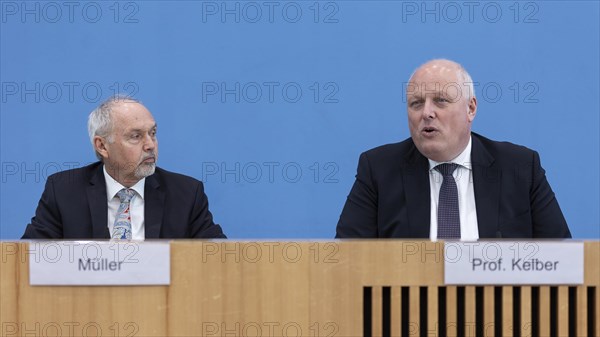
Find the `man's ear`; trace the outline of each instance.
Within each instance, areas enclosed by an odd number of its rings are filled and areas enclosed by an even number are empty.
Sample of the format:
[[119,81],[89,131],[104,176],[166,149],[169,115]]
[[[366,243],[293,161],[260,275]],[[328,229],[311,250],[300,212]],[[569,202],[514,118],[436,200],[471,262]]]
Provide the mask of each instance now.
[[468,118],[471,123],[474,119],[476,115],[477,109],[477,99],[474,97],[472,97],[469,102],[468,105]]
[[108,157],[107,143],[107,139],[99,136],[95,136],[94,139],[94,150],[104,158]]

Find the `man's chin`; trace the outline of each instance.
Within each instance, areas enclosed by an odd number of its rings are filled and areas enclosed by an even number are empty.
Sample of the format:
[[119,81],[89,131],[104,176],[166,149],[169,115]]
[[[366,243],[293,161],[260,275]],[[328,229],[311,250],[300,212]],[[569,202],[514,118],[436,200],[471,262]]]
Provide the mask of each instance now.
[[143,163],[137,168],[136,173],[136,177],[140,179],[147,177],[155,173],[156,165],[156,163]]
[[421,143],[417,148],[421,154],[428,158],[429,159],[440,162],[445,161],[443,148],[442,148],[436,144],[432,144],[432,143],[425,144]]

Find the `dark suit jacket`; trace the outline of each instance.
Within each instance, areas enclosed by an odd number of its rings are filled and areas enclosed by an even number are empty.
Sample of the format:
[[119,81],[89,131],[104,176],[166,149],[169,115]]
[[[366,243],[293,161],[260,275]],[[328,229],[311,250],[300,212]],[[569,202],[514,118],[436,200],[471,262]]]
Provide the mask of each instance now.
[[[56,173],[48,178],[35,214],[25,231],[22,239],[109,239],[107,194],[102,162],[98,162],[85,167]],[[160,238],[226,238],[220,226],[214,224],[202,183],[196,179],[157,168],[154,174],[146,178],[144,196],[145,237],[149,239]]]
[[[495,142],[472,132],[471,164],[479,234],[479,238],[570,238],[571,234],[541,165],[538,153],[527,148],[505,142]],[[345,204],[337,226],[336,238],[429,238],[430,226],[430,198],[429,165],[427,158],[423,156],[410,138],[402,142],[378,147],[361,154],[355,182]]]

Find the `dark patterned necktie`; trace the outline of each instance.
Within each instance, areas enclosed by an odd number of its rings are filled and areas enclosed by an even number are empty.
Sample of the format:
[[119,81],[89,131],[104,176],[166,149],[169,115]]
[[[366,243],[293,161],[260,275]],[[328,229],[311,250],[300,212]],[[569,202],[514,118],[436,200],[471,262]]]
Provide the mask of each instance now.
[[112,239],[115,240],[131,240],[132,238],[131,216],[130,209],[130,202],[133,197],[135,193],[133,189],[121,189],[117,194],[120,200],[120,204],[115,218],[115,223],[114,223]]
[[459,165],[452,163],[446,163],[435,166],[435,170],[441,173],[443,177],[443,181],[440,189],[437,215],[438,221],[438,226],[437,239],[460,239],[461,237],[459,209],[457,185],[452,174]]

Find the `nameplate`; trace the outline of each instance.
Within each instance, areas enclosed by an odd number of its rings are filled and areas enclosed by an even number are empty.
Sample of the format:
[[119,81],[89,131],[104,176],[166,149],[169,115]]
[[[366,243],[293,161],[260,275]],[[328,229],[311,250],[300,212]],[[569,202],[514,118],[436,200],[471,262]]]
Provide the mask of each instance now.
[[113,286],[126,285],[170,285],[170,246],[168,242],[124,242],[58,241],[56,242],[30,242],[29,247],[30,285],[35,286],[49,285],[74,286],[94,286],[109,285]]
[[550,285],[574,285],[583,283],[584,273],[584,247],[583,242],[529,242],[521,241],[505,242],[481,242],[445,242],[444,247],[445,269],[445,283],[451,285]]

